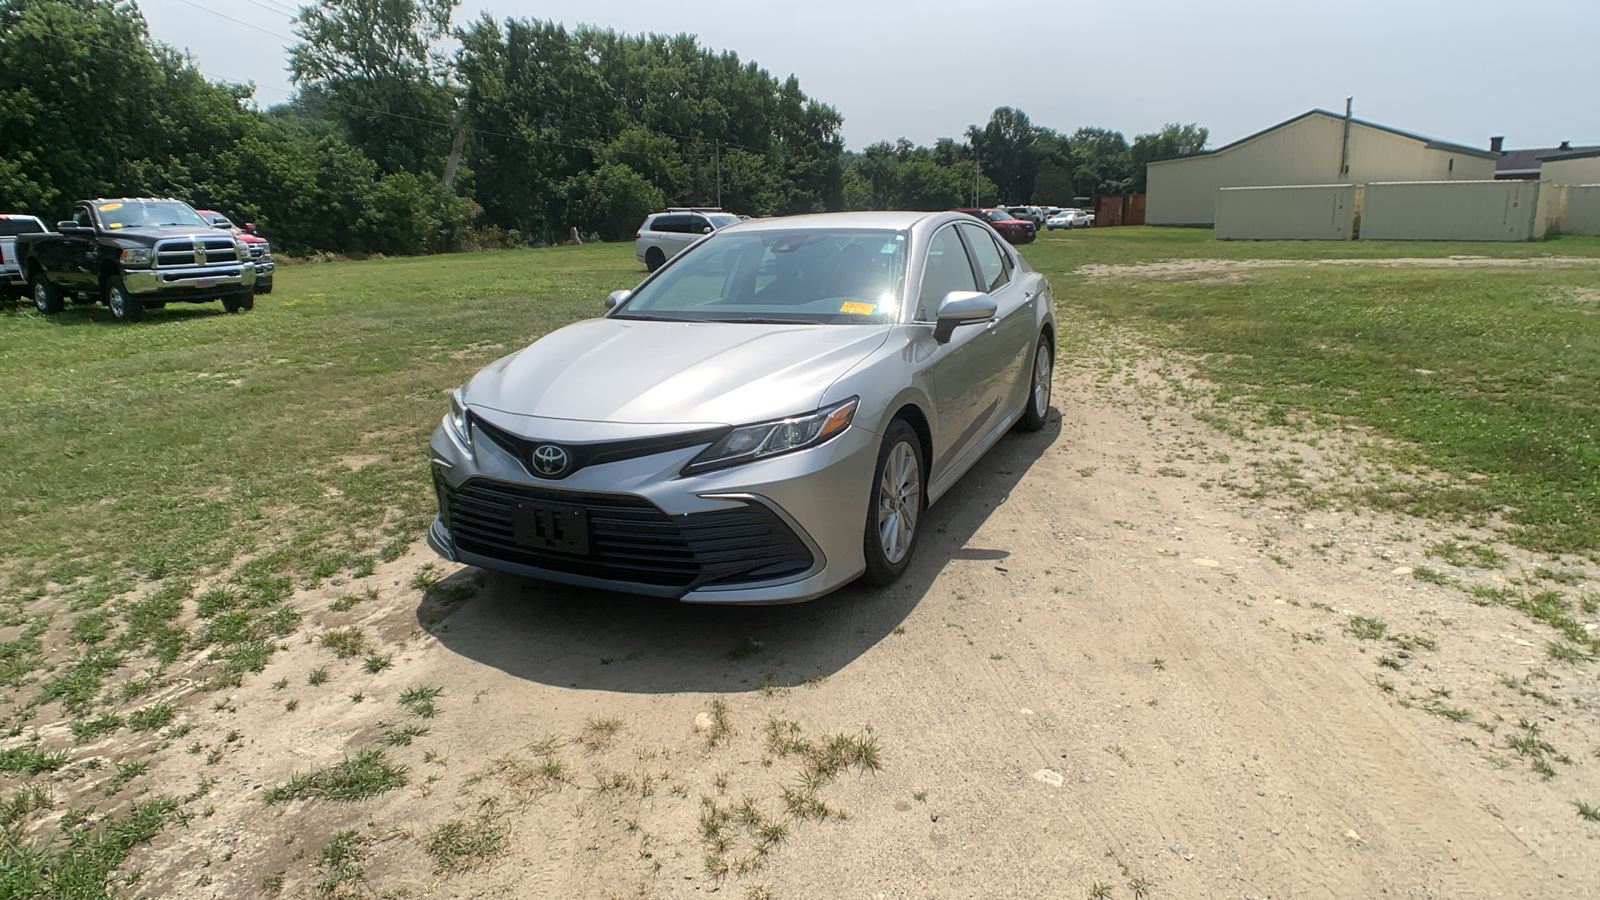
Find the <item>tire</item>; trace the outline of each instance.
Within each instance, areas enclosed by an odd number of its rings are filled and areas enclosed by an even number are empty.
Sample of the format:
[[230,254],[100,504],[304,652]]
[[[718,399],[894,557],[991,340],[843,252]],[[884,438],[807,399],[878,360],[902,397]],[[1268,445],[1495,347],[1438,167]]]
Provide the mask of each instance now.
[[663,252],[660,248],[652,247],[647,250],[645,257],[645,261],[648,271],[653,272],[660,268],[665,263],[665,257]]
[[242,295],[225,296],[221,298],[224,309],[227,313],[232,314],[253,309],[254,293]]
[[925,498],[926,471],[922,445],[916,433],[902,418],[891,423],[881,445],[869,495],[863,548],[866,565],[865,579],[869,584],[879,587],[890,585],[901,577],[910,564],[920,533],[919,527],[922,513],[926,507]]
[[1036,345],[1027,400],[1023,414],[1016,426],[1019,431],[1034,432],[1041,430],[1048,421],[1053,373],[1054,348],[1046,335],[1041,334]]
[[129,323],[137,322],[143,319],[145,310],[143,302],[128,295],[121,276],[114,276],[106,281],[103,295],[105,304],[110,310],[116,320]]
[[30,280],[31,293],[35,307],[39,313],[49,315],[61,312],[63,308],[62,296],[58,288],[50,284],[46,275],[42,272],[35,272]]
[[264,285],[258,280],[256,289],[254,293],[258,295],[267,295],[272,293],[273,287],[272,278],[265,281]]

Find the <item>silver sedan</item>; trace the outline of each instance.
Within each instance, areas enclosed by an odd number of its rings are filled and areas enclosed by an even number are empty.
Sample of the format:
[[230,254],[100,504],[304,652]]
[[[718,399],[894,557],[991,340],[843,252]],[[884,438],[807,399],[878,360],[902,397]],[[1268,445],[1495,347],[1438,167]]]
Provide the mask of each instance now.
[[986,224],[959,213],[872,212],[755,220],[716,230],[632,289],[612,294],[605,317],[573,323],[484,368],[457,392],[430,446],[439,513],[428,535],[431,546],[449,560],[558,582],[697,602],[780,603],[811,599],[863,577],[876,586],[894,582],[912,561],[924,512],[1010,428],[1041,429],[1049,413],[1055,345],[1050,285]]

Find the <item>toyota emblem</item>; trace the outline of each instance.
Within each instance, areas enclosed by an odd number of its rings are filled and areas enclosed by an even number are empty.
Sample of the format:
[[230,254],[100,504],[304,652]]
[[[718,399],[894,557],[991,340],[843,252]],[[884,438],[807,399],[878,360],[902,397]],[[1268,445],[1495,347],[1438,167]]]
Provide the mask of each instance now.
[[536,473],[542,476],[554,478],[563,475],[569,467],[570,459],[568,452],[559,446],[548,444],[544,444],[535,448],[531,455],[532,465]]

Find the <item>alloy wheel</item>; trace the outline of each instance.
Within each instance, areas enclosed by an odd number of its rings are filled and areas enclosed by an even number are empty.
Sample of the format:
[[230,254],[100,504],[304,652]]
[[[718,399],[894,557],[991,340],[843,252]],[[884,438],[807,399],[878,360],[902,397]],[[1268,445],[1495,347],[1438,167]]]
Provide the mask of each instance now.
[[1037,349],[1034,371],[1034,382],[1032,396],[1035,414],[1041,418],[1047,415],[1050,403],[1053,362],[1053,355],[1047,346],[1042,341]]
[[915,534],[922,496],[920,465],[916,452],[907,442],[901,441],[892,448],[885,462],[879,488],[877,521],[880,546],[886,560],[891,564],[897,564],[909,554]]

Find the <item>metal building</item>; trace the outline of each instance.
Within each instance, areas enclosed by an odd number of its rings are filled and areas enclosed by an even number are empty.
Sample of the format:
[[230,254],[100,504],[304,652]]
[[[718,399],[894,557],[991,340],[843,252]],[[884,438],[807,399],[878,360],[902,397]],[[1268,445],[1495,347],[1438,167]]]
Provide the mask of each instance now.
[[1484,149],[1449,143],[1317,109],[1212,151],[1151,163],[1147,167],[1146,224],[1214,226],[1219,189],[1230,187],[1348,184],[1408,181],[1493,180],[1498,155]]
[[1589,151],[1566,152],[1542,157],[1541,179],[1559,184],[1574,185],[1600,184],[1600,147]]

